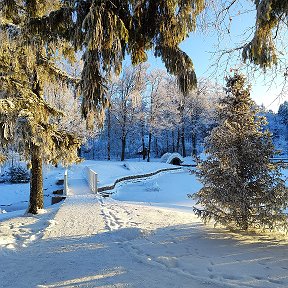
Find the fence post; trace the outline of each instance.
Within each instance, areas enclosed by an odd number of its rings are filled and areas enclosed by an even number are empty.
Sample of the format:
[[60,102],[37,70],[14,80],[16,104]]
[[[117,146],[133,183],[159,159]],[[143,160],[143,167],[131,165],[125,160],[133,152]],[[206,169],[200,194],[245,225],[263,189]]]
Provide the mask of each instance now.
[[67,196],[68,192],[68,175],[67,168],[64,173],[64,189],[63,194]]
[[97,173],[94,172],[94,184],[93,182],[94,186],[94,193],[98,193],[97,180],[97,175],[98,177]]

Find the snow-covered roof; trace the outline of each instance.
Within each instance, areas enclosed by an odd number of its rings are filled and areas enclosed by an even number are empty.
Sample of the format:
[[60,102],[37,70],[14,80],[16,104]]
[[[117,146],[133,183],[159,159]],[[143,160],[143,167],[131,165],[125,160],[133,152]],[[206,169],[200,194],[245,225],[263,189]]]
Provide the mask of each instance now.
[[176,153],[166,153],[161,157],[161,161],[162,163],[166,163],[171,164],[173,160],[173,159],[177,158],[181,161],[179,162],[183,162],[184,160],[184,159],[180,154],[175,152]]

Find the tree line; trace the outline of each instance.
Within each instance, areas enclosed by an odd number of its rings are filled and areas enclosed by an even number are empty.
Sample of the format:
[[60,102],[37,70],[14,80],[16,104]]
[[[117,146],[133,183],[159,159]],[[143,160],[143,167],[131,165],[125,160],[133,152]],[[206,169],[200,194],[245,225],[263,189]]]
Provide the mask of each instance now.
[[166,152],[178,152],[185,156],[190,155],[197,156],[202,150],[201,145],[205,137],[215,124],[214,109],[220,97],[224,95],[223,88],[207,79],[199,79],[198,88],[187,94],[183,94],[178,87],[176,79],[163,70],[151,69],[145,63],[137,66],[126,66],[119,78],[115,77],[108,86],[108,96],[110,104],[107,108],[104,124],[95,138],[89,140],[82,148],[82,154],[85,158],[98,159],[115,159],[122,160],[133,157],[142,157],[149,162],[151,157],[159,157]]

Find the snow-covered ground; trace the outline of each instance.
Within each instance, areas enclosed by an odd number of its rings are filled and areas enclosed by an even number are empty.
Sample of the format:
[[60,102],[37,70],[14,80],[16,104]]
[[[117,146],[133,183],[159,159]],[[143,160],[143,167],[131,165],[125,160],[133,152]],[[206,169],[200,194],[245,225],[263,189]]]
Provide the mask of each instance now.
[[159,174],[149,178],[144,181],[141,179],[132,181],[116,186],[111,197],[116,200],[139,202],[143,202],[163,207],[169,207],[183,210],[183,209],[191,211],[194,204],[196,204],[186,195],[193,194],[201,188],[201,184],[197,181],[195,176],[187,168],[179,171],[178,170],[168,173],[166,172],[159,175]]
[[85,161],[85,165],[86,165],[91,169],[98,173],[98,183],[99,187],[104,186],[110,185],[114,184],[115,180],[126,176],[137,175],[145,174],[157,171],[163,169],[176,168],[173,165],[159,162],[146,162],[140,161],[136,162],[126,161],[122,162],[116,161]]
[[[113,184],[117,178],[138,174],[144,174],[157,171],[158,170],[175,167],[172,165],[164,163],[156,162],[149,163],[141,161],[135,162],[127,161],[123,162],[111,161],[97,161],[87,160],[78,165],[74,165],[68,168],[68,175],[70,180],[74,181],[73,184],[77,185],[77,179],[82,180],[84,176],[83,169],[86,165],[98,173],[98,186],[104,186]],[[28,205],[30,189],[29,188],[29,183],[21,184],[15,184],[5,183],[0,185],[0,219],[11,217],[8,215],[4,215],[1,212],[9,212],[19,210],[26,210]],[[50,166],[45,166],[43,175],[44,181],[43,190],[44,188],[44,207],[46,208],[51,205],[51,198],[53,195],[53,191],[64,188],[61,186],[56,185],[57,180],[63,179],[65,168],[60,166],[57,168]]]
[[[288,257],[287,240],[273,235],[260,235],[233,233],[223,229],[202,224],[192,212],[191,203],[186,194],[199,190],[199,184],[189,171],[160,174],[142,182],[122,183],[115,188],[113,198],[103,198],[90,193],[81,172],[83,166],[72,166],[69,171],[70,195],[64,203],[49,207],[40,215],[15,217],[0,222],[0,287],[147,287],[188,287],[202,288],[249,287],[265,288],[288,287]],[[118,169],[111,166],[106,170],[101,170],[98,175],[111,174]],[[128,167],[134,167],[132,162]]]
[[[5,213],[1,213],[3,210],[7,212],[19,210],[26,210],[28,205],[30,189],[29,183],[19,184],[2,183],[0,185],[0,221],[3,217],[7,217],[9,215],[2,215]],[[45,207],[51,206],[51,198],[53,194],[53,191],[63,188],[62,186],[56,185],[56,183],[59,179],[63,179],[65,169],[62,167],[54,168],[56,167],[50,166],[45,166],[43,173],[43,177],[44,181],[43,185],[44,193],[44,203]]]

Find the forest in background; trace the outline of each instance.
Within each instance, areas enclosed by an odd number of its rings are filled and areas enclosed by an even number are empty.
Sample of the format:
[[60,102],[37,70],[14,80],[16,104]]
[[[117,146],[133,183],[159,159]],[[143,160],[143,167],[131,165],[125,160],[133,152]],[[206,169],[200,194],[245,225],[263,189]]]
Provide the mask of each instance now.
[[[53,107],[63,112],[64,116],[59,117],[57,124],[65,131],[76,134],[81,140],[82,145],[78,152],[82,158],[100,160],[123,160],[131,158],[142,158],[148,161],[152,158],[157,158],[168,152],[177,152],[184,156],[199,157],[203,151],[204,139],[217,124],[216,109],[219,101],[225,94],[223,87],[204,78],[199,79],[198,88],[186,95],[179,90],[176,79],[164,70],[156,69],[150,69],[146,63],[136,66],[127,66],[119,77],[114,77],[108,87],[109,106],[105,112],[105,120],[102,126],[92,125],[88,127],[86,122],[81,117],[81,98],[77,97],[74,90],[63,86],[61,93],[51,85],[45,88],[45,100]],[[288,102],[286,101],[279,106],[277,113],[260,106],[261,112],[267,119],[267,129],[271,132],[275,148],[280,151],[282,157],[288,157]],[[7,156],[8,160],[5,166],[17,166],[21,159],[11,143]]]
[[[114,78],[108,90],[111,105],[107,109],[103,127],[97,130],[93,137],[88,137],[86,142],[81,148],[81,156],[87,159],[116,160],[131,158],[145,158],[148,162],[150,157],[160,157],[167,152],[177,152],[184,156],[198,157],[204,150],[204,139],[217,124],[216,110],[219,101],[225,94],[224,88],[208,79],[203,78],[199,80],[198,88],[185,96],[178,89],[176,79],[162,70],[155,69],[151,70],[145,65],[126,67],[122,75],[118,78]],[[288,153],[288,102],[286,101],[279,106],[277,113],[260,106],[261,114],[267,118],[267,125],[263,128],[269,130],[272,134],[273,143],[280,152],[281,157],[287,157]]]
[[[150,157],[155,158],[161,157],[165,152],[177,152],[184,156],[198,157],[203,151],[204,139],[217,124],[216,108],[220,98],[225,95],[223,87],[204,78],[199,79],[198,88],[184,96],[178,88],[176,79],[164,70],[156,69],[151,70],[147,64],[143,64],[136,66],[127,66],[119,77],[114,77],[108,88],[109,106],[105,112],[105,120],[102,126],[90,125],[94,127],[87,127],[87,123],[81,117],[80,111],[81,107],[81,99],[76,96],[73,90],[63,86],[61,94],[51,86],[45,89],[45,99],[51,106],[64,112],[64,116],[59,117],[58,125],[64,130],[75,134],[81,139],[82,143],[79,153],[82,158],[100,160],[123,160],[131,158],[142,158],[150,162]],[[280,151],[282,157],[288,157],[288,102],[286,101],[279,106],[277,113],[262,107],[261,112],[267,119],[267,129],[271,132],[275,148]],[[7,154],[8,160],[5,166],[16,166],[21,159],[11,144]]]

